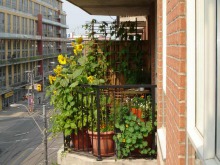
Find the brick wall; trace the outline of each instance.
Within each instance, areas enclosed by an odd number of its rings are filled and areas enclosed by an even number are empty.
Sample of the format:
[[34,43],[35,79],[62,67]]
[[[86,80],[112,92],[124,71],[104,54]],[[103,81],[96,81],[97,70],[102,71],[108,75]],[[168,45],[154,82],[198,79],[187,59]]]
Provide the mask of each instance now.
[[167,85],[166,89],[167,93],[166,98],[166,107],[167,105],[166,116],[166,149],[167,155],[166,160],[166,164],[171,165],[181,165],[185,164],[185,142],[186,138],[185,117],[186,102],[185,98],[186,94],[186,0],[167,0],[167,62]]
[[162,72],[163,74],[162,61],[162,51],[163,47],[162,28],[162,1],[160,0],[158,0],[157,5],[157,40],[157,75],[157,117],[158,127],[159,129],[162,125],[162,121],[163,105],[162,99],[163,91],[163,77]]

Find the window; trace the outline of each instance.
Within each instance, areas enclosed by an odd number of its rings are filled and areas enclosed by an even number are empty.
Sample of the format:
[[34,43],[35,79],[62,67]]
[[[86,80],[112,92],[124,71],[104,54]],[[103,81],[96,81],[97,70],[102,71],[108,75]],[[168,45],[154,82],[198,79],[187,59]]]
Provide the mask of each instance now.
[[[5,40],[0,40],[0,60],[4,60],[5,58]],[[0,75],[0,77],[1,77],[1,76]]]
[[0,12],[0,32],[5,32],[5,18],[4,20],[5,14]]
[[16,10],[17,8],[17,1],[13,0],[12,1],[12,8]]
[[34,16],[37,16],[39,13],[40,5],[36,3],[34,3]]
[[11,8],[11,0],[6,0],[5,3],[6,3],[6,7]]
[[[188,0],[187,3],[187,136],[188,144],[192,144],[193,147],[196,153],[196,159],[198,158],[202,164],[210,164],[214,165],[220,162],[215,158],[218,157],[218,146],[219,140],[218,135],[216,130],[218,129],[216,119],[217,115],[216,106],[217,102],[216,97],[216,77],[216,7],[217,0],[198,0],[194,1]],[[188,149],[187,153],[191,152]],[[189,156],[187,159],[189,160]]]
[[16,33],[16,16],[14,14],[13,19],[13,33]]
[[20,17],[18,16],[16,16],[16,30],[17,28],[16,33],[19,34],[20,34]]
[[28,10],[31,15],[32,13],[32,1],[29,1],[29,10]]
[[7,15],[8,19],[8,27],[7,32],[10,33],[11,32],[10,28],[11,30],[11,15],[9,14]]

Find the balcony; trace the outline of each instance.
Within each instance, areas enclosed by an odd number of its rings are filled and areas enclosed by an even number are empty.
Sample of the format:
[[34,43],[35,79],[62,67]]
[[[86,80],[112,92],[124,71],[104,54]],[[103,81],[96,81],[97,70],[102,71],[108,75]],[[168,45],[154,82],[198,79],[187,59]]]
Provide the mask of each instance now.
[[0,60],[0,66],[4,66],[8,65],[17,64],[23,63],[36,61],[41,60],[42,60],[42,56],[38,55],[37,56],[25,57],[19,58],[15,58]]
[[[156,126],[155,93],[156,85],[140,84],[142,85],[101,85],[97,86],[81,85],[78,90],[77,95],[78,106],[76,107],[77,111],[77,115],[72,124],[76,121],[77,125],[70,136],[64,136],[64,151],[70,151],[69,156],[72,157],[78,157],[77,161],[83,160],[79,163],[83,163],[85,156],[88,164],[90,158],[93,163],[94,159],[105,162],[111,160],[114,164],[115,159],[123,159],[122,163],[127,159],[136,159],[144,162],[156,157],[156,147],[155,140]],[[66,157],[65,160],[58,160],[61,161],[67,161]],[[105,137],[107,135],[110,137]]]

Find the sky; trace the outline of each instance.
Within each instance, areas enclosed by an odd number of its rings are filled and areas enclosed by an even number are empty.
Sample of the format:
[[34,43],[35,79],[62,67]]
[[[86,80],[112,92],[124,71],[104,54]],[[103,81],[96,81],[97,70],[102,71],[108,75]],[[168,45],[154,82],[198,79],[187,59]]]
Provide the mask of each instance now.
[[66,18],[66,22],[69,27],[69,29],[67,29],[67,33],[69,33],[74,32],[76,36],[77,35],[81,35],[85,34],[85,32],[83,28],[82,29],[82,25],[86,25],[85,24],[88,20],[89,22],[93,19],[95,19],[99,21],[114,21],[115,17],[111,16],[98,16],[90,15],[81,9],[65,0],[63,0],[63,9],[66,13],[67,14]]

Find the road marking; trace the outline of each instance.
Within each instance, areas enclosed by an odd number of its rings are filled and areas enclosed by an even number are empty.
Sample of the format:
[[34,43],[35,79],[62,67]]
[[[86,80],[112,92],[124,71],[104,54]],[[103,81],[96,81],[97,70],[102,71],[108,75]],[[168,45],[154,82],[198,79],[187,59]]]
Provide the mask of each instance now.
[[22,133],[14,135],[15,136],[19,136],[28,134],[30,132],[25,132],[23,133]]
[[28,141],[30,139],[23,139],[19,140],[15,140],[15,142],[16,142]]

